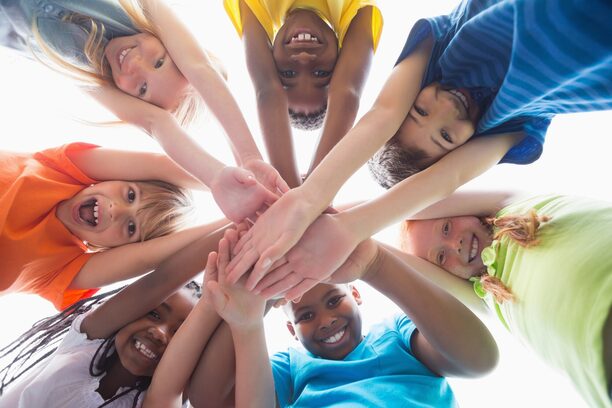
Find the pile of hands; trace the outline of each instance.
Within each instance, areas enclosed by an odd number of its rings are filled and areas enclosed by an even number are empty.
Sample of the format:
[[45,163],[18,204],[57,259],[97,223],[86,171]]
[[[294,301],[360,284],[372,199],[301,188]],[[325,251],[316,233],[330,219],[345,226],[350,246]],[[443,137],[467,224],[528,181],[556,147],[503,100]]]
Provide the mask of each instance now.
[[[218,252],[209,253],[203,285],[204,289],[204,298],[230,326],[243,328],[260,324],[268,301],[277,307],[291,300],[298,300],[303,293],[295,289],[306,288],[304,292],[321,281],[328,283],[347,283],[361,278],[369,271],[378,253],[378,247],[375,242],[369,239],[360,243],[344,263],[331,274],[320,280],[310,274],[292,287],[290,285],[299,280],[301,275],[293,269],[293,265],[299,265],[299,262],[291,262],[286,259],[301,259],[296,257],[282,257],[267,269],[269,273],[263,275],[263,279],[254,281],[254,270],[251,266],[244,274],[232,273],[232,263],[238,264],[240,249],[244,249],[245,237],[252,235],[253,227],[249,230],[249,224],[243,222],[234,229],[228,229],[219,243]],[[284,291],[285,286],[297,295],[289,297]],[[305,234],[306,242],[311,243],[316,241]],[[320,227],[307,230],[307,234],[311,231],[317,232]],[[304,249],[299,250],[304,253]]]
[[288,300],[294,300],[320,282],[347,282],[358,278],[357,269],[363,271],[372,259],[375,245],[368,240],[361,242],[342,219],[342,214],[329,208],[323,214],[314,199],[308,198],[301,187],[290,189],[273,167],[260,160],[248,162],[248,168],[226,167],[210,187],[216,201],[227,217],[235,223],[246,221],[253,225],[248,231],[243,222],[236,233],[224,238],[223,249],[228,245],[229,255],[222,254],[220,246],[218,260],[228,259],[228,264],[223,263],[222,286],[234,285],[240,282],[246,291],[259,295],[265,299],[283,297]]

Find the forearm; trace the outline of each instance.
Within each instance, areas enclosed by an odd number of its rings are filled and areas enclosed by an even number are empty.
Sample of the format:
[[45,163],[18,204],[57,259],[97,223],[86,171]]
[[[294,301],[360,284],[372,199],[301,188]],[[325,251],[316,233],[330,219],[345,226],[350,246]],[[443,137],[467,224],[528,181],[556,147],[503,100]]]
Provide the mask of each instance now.
[[144,408],[182,407],[183,393],[201,355],[219,324],[221,320],[213,308],[208,305],[202,300],[200,300],[183,323],[166,349],[162,358],[155,371],[151,384],[148,389],[143,405]]
[[364,281],[394,301],[414,323],[420,332],[436,351],[442,355],[445,361],[437,369],[444,375],[470,376],[490,370],[491,361],[497,361],[497,348],[491,335],[483,323],[466,307],[452,296],[415,271],[415,265],[409,260],[417,258],[409,257],[402,260],[381,247],[375,268],[364,277]]
[[[94,254],[78,273],[70,285],[70,289],[101,287],[112,283],[139,276],[156,268],[165,259],[190,243],[204,236],[211,236],[210,241],[216,244],[221,237],[223,232],[220,228],[230,223],[223,219],[213,223],[191,228],[165,236],[141,242],[124,245]],[[215,246],[210,249],[214,250]]]
[[275,394],[273,378],[267,350],[263,325],[263,320],[256,325],[248,328],[232,328],[232,337],[234,341],[236,356],[236,408],[249,407],[260,407],[267,408],[274,407],[275,403]]
[[328,106],[326,118],[323,126],[323,130],[314,155],[307,174],[311,174],[319,164],[331,150],[344,136],[351,129],[357,114],[359,107],[359,93],[351,87],[339,90],[330,90],[328,98]]
[[298,187],[301,183],[301,179],[296,162],[291,130],[288,119],[288,110],[286,97],[277,86],[270,86],[258,90],[257,95],[257,106],[260,124],[268,155],[271,164],[276,169],[291,188]]

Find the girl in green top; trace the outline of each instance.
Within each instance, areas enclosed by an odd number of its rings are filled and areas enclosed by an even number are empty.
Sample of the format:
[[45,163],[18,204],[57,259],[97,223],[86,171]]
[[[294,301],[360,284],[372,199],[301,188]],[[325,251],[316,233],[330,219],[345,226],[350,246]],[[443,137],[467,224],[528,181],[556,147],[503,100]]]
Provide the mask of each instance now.
[[583,198],[563,196],[542,196],[521,200],[506,193],[466,193],[455,195],[428,208],[402,225],[402,249],[420,257],[459,277],[473,282],[475,292],[493,308],[506,327],[532,348],[550,364],[565,371],[590,406],[611,407],[612,349],[612,319],[610,311],[612,303],[612,204]]

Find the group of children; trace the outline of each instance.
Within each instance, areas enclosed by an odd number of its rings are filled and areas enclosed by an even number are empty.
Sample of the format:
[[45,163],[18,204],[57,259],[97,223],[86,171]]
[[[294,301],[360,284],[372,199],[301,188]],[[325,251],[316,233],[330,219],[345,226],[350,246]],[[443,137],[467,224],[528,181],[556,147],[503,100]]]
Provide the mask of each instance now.
[[[612,109],[612,7],[606,0],[551,2],[496,0],[464,0],[448,15],[419,20],[411,31],[396,64],[371,109],[354,125],[361,95],[384,24],[379,8],[372,0],[225,0],[222,5],[244,43],[247,68],[255,89],[260,126],[271,164],[266,163],[228,86],[222,62],[203,48],[168,6],[159,0],[8,0],[0,3],[0,43],[77,79],[85,91],[123,121],[142,129],[160,143],[166,155],[120,151],[77,142],[35,153],[0,152],[2,194],[0,198],[0,293],[31,292],[50,300],[61,313],[43,320],[0,353],[11,361],[0,369],[0,407],[77,406],[265,406],[457,406],[445,376],[478,377],[493,370],[499,353],[491,334],[474,313],[434,281],[442,269],[473,283],[475,293],[486,300],[508,329],[570,378],[590,406],[612,407],[612,258],[609,254],[612,205],[554,195],[519,201],[507,194],[452,194],[459,187],[499,162],[529,164],[540,156],[547,128],[555,114]],[[228,136],[237,166],[226,166],[202,149],[187,131],[203,102]],[[367,161],[376,180],[388,190],[380,197],[338,212],[330,204],[343,183]],[[362,332],[359,291],[349,283],[361,279],[393,301],[404,313]],[[287,329],[304,347],[268,357],[262,318],[274,304],[287,314]],[[189,189],[208,189],[227,218],[207,225],[187,227],[191,208]],[[297,169],[290,128],[322,129],[308,172],[302,175]],[[378,230],[403,219],[402,252],[369,239]],[[141,276],[121,291],[94,295],[102,286]],[[205,270],[203,286],[190,279]]]

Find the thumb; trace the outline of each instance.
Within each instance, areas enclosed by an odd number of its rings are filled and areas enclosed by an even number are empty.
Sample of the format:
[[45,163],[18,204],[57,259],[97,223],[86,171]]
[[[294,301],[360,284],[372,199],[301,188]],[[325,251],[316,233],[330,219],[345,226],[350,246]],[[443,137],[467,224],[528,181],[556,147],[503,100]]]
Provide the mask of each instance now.
[[235,168],[233,175],[236,181],[237,181],[241,184],[248,185],[252,185],[256,183],[256,179],[254,175],[251,171],[241,168]]

